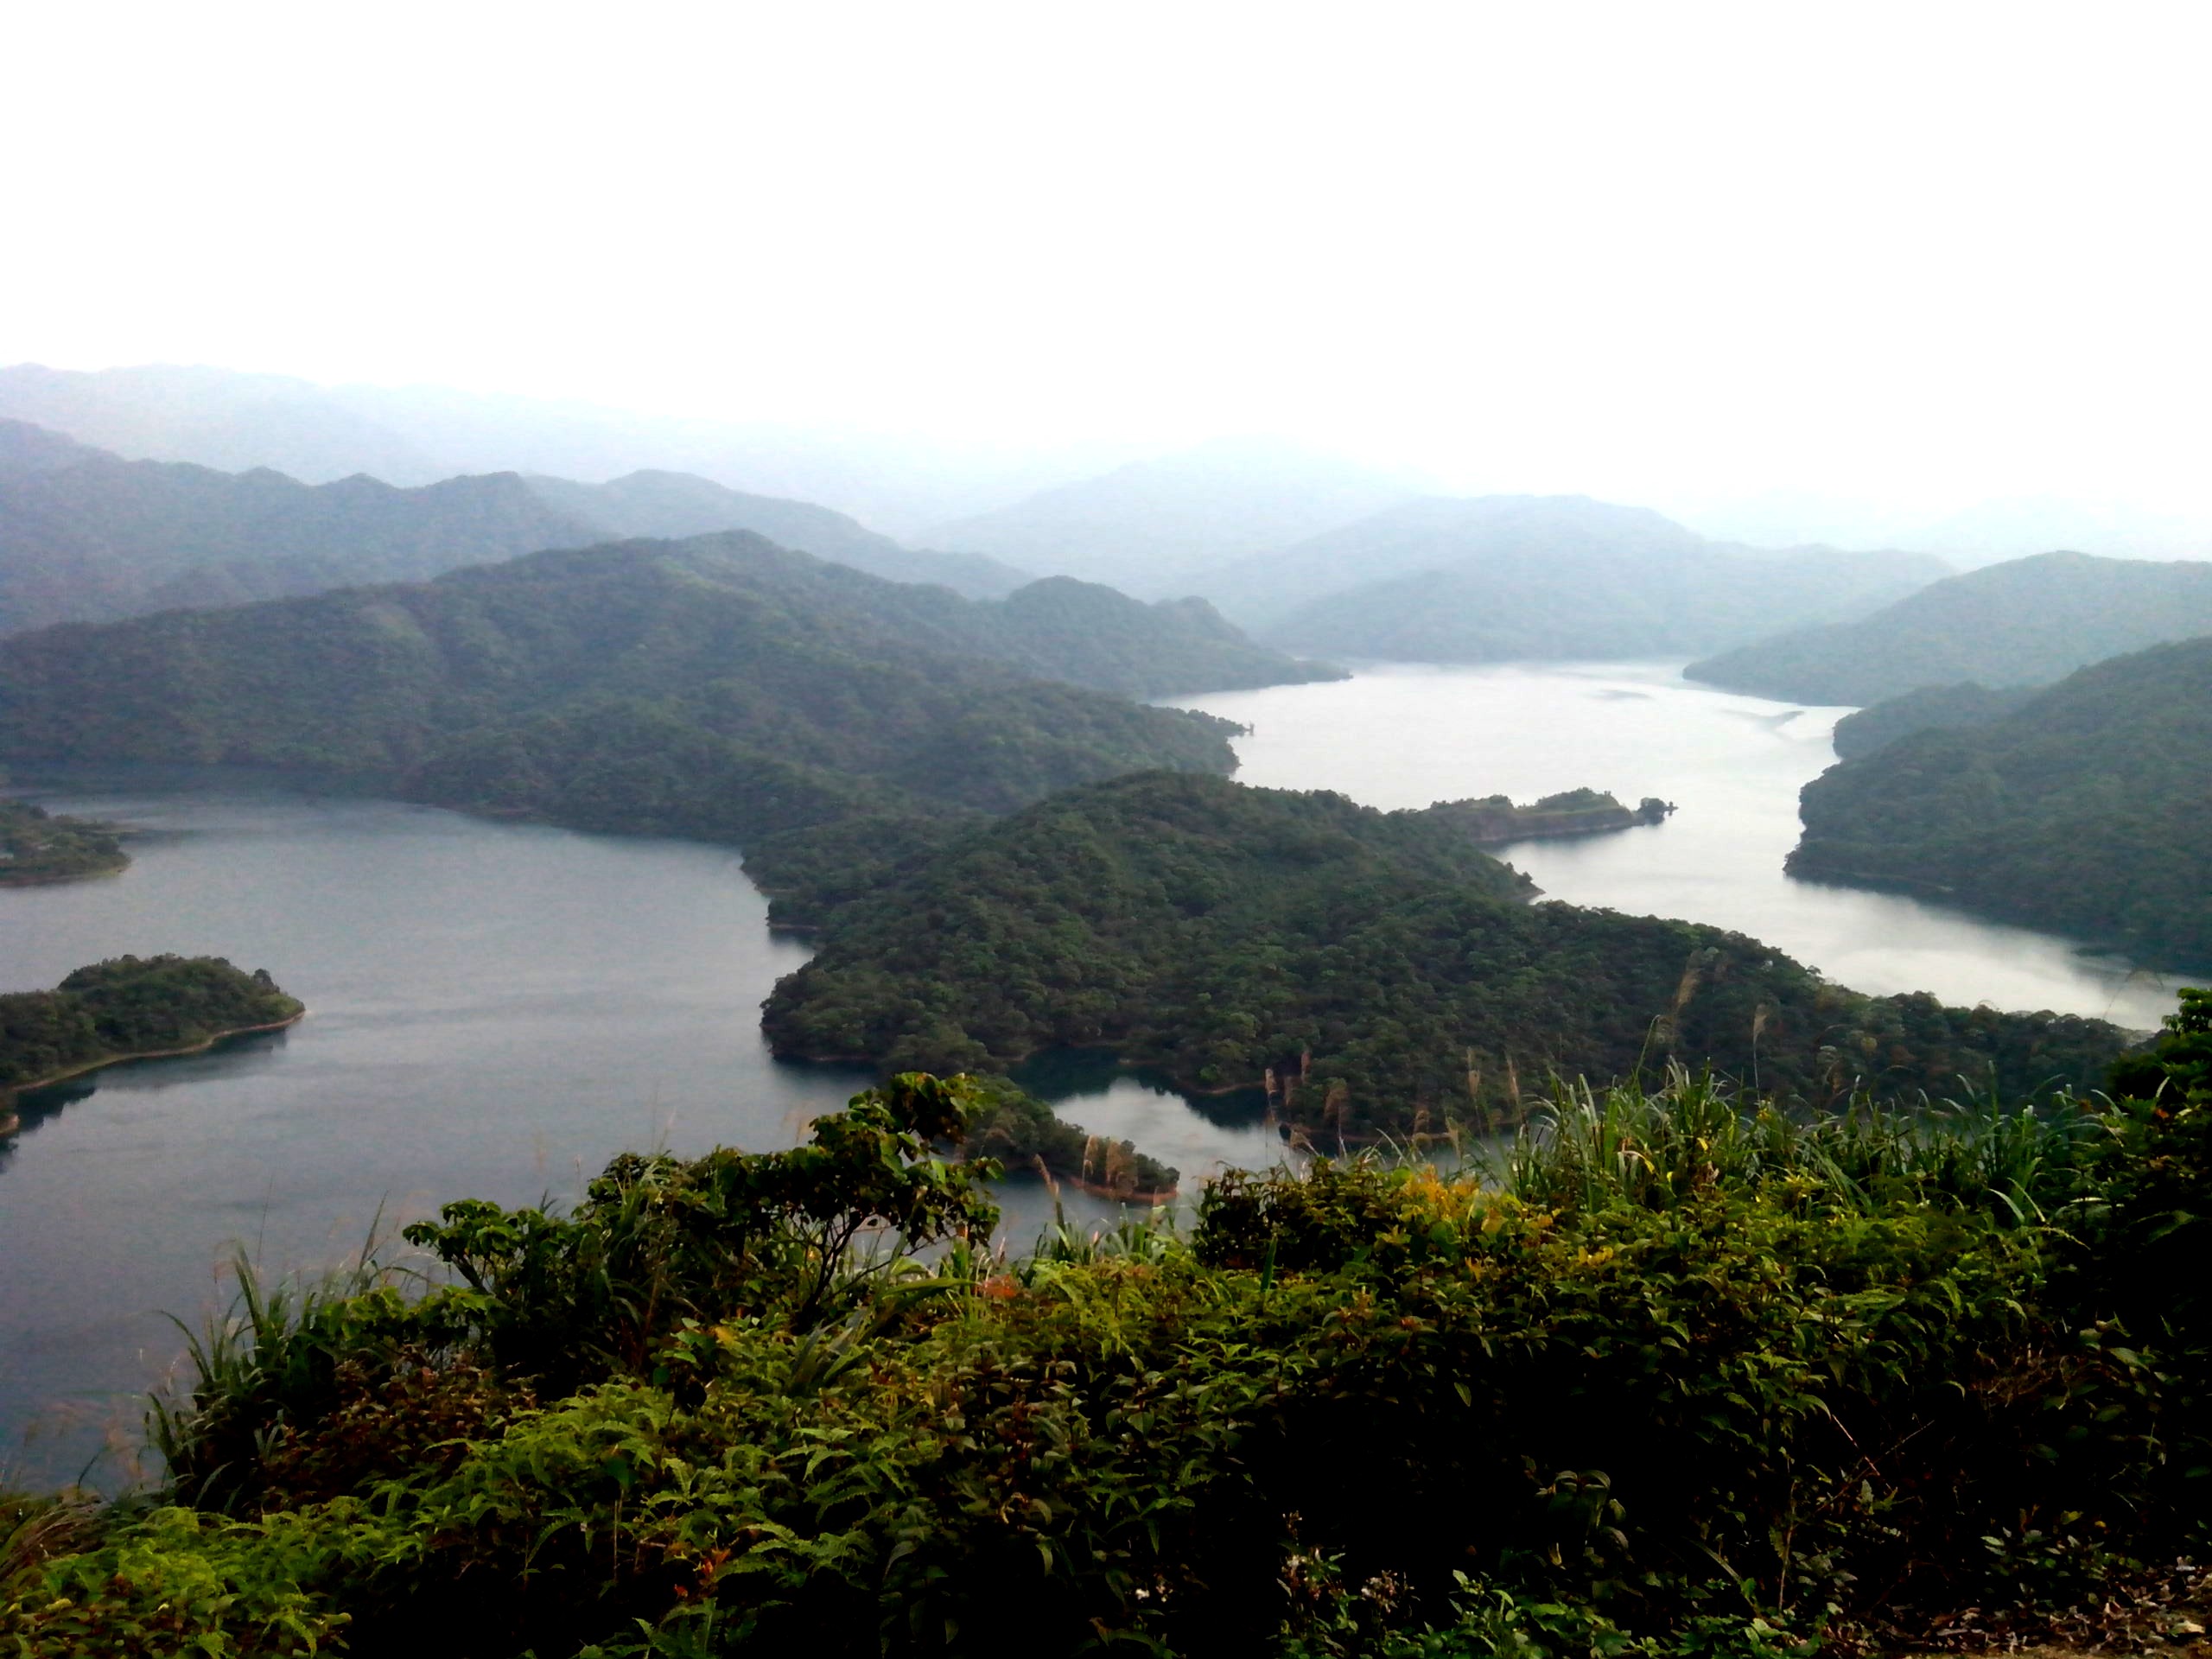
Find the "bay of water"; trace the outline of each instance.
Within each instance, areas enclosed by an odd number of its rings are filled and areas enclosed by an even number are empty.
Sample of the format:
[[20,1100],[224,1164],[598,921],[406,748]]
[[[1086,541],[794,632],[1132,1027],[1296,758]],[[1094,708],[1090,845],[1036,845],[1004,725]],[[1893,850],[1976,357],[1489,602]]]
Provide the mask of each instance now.
[[[134,866],[119,878],[0,893],[0,991],[47,988],[77,966],[123,953],[214,954],[270,971],[311,1010],[300,1026],[199,1057],[115,1068],[24,1102],[22,1131],[0,1144],[0,1477],[60,1481],[137,1431],[137,1395],[172,1364],[182,1344],[164,1311],[194,1322],[229,1300],[218,1268],[233,1242],[275,1274],[342,1263],[366,1238],[465,1195],[516,1204],[569,1198],[619,1150],[783,1147],[869,1080],[856,1071],[776,1063],[758,1033],[758,1004],[808,947],[766,931],[765,904],[726,848],[585,836],[240,779],[77,774],[28,792],[50,808],[129,825]],[[1189,702],[1254,727],[1238,746],[1247,783],[1333,789],[1385,809],[1503,791],[1522,800],[1581,785],[1679,804],[1663,826],[1506,849],[1554,898],[1724,925],[1764,938],[1841,982],[1872,992],[1929,988],[1953,1001],[2096,1014],[2147,1028],[2172,1007],[2173,982],[2032,931],[1984,923],[1915,899],[1798,884],[1782,875],[1800,785],[1829,763],[1834,709],[1802,709],[1686,685],[1669,665],[1367,670],[1348,682],[1206,696]],[[1051,1056],[1024,1078],[1070,1117],[1180,1167],[1186,1192],[1222,1163],[1266,1164],[1281,1147],[1246,1101],[1193,1100],[1083,1056]],[[1024,1243],[1052,1211],[1036,1183],[1007,1185],[1008,1237]],[[1069,1219],[1092,1225],[1114,1206],[1066,1192]]]
[[1796,881],[1783,874],[1783,861],[1798,837],[1797,791],[1834,761],[1832,728],[1847,708],[1792,706],[1686,683],[1675,664],[1447,667],[1377,664],[1342,683],[1214,695],[1178,702],[1252,727],[1238,743],[1240,781],[1261,786],[1336,790],[1363,804],[1390,810],[1503,792],[1522,802],[1583,785],[1611,792],[1630,805],[1649,795],[1677,804],[1664,824],[1588,837],[1518,843],[1498,855],[1529,874],[1551,899],[1722,925],[1769,942],[1841,984],[1877,995],[1925,989],[1952,1003],[2097,1015],[2137,1028],[2155,1027],[2187,979],[2149,970],[2037,931],[1985,921],[1918,899]]

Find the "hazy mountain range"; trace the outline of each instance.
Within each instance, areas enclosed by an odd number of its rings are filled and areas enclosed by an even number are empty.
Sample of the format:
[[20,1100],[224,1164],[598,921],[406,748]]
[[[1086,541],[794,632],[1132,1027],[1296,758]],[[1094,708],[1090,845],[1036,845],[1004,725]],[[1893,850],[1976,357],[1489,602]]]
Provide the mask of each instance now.
[[1245,560],[1211,573],[1198,585],[1229,614],[1274,642],[1354,658],[1456,661],[1660,656],[1762,635],[1810,619],[1861,613],[1946,574],[1942,562],[1924,554],[1804,549],[1770,551],[1711,542],[1656,512],[1576,497],[1427,498],[1401,505],[1266,557]]
[[600,486],[505,474],[451,478],[416,488],[399,487],[362,474],[311,486],[264,467],[235,474],[187,463],[127,461],[32,425],[0,420],[0,632],[67,620],[105,620],[182,607],[214,607],[371,582],[416,580],[544,548],[585,545],[626,536],[675,537],[738,528],[898,581],[942,582],[976,597],[1001,597],[1029,578],[979,556],[945,556],[910,550],[841,515],[809,504],[747,495],[682,474],[640,473]]
[[1203,572],[1246,555],[1266,555],[1408,499],[1419,492],[1419,481],[1274,442],[1224,440],[1174,454],[1133,462],[1103,474],[1046,490],[998,511],[934,526],[927,537],[933,545],[982,552],[1026,565],[1111,583],[1137,594],[1157,596],[1205,591]]
[[1869,705],[1920,688],[1972,682],[1988,687],[2047,683],[2088,664],[2169,640],[2212,632],[2212,563],[2116,560],[2074,552],[2052,552],[1952,576],[1858,620],[1782,634],[1690,664],[1688,677],[1738,691],[1813,703]]
[[512,471],[599,481],[648,468],[688,472],[748,493],[818,501],[904,535],[931,523],[995,506],[1127,457],[1096,447],[987,453],[915,436],[652,416],[588,405],[423,387],[326,386],[294,377],[245,373],[215,367],[149,365],[84,372],[26,364],[0,369],[0,416],[37,423],[133,459],[186,461],[234,473],[266,466],[311,484],[365,474],[397,486],[422,486],[454,475]]

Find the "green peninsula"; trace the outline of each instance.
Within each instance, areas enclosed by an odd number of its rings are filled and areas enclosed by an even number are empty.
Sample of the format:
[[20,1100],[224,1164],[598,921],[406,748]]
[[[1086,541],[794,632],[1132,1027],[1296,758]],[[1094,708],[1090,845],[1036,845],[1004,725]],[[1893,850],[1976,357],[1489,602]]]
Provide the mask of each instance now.
[[764,1030],[779,1054],[944,1071],[994,1071],[1052,1046],[1096,1046],[1163,1071],[1194,1091],[1266,1089],[1283,1123],[1323,1146],[1461,1121],[1478,1126],[1518,1116],[1554,1075],[1596,1081],[1707,1065],[1779,1096],[1825,1106],[1861,1090],[1895,1099],[1996,1085],[2020,1098],[2053,1084],[2093,1084],[2124,1044],[2119,1030],[2097,1020],[1949,1007],[1924,995],[1873,998],[1837,986],[1758,940],[1712,927],[1530,899],[1529,880],[1483,852],[1439,810],[1382,813],[1334,795],[1247,788],[1220,779],[1153,772],[1073,790],[912,857],[885,886],[830,912],[816,957],[779,984],[765,1007]]
[[2212,638],[2155,647],[2088,666],[2003,714],[1974,723],[1913,730],[1824,772],[1801,792],[1802,839],[1787,861],[1791,874],[1840,884],[1898,887],[1989,914],[2123,947],[2143,961],[2188,966],[2212,961],[2212,845],[2205,836],[2212,786]]
[[1177,1197],[1179,1172],[1141,1152],[1129,1141],[1090,1134],[1081,1125],[1059,1118],[1050,1105],[1003,1080],[978,1081],[976,1086],[982,1109],[966,1128],[965,1156],[995,1159],[1010,1176],[1034,1173],[1098,1196],[1142,1204],[1162,1204]]
[[199,1052],[229,1035],[289,1025],[302,1015],[303,1005],[280,989],[265,970],[243,971],[223,958],[162,955],[143,958],[129,955],[76,969],[53,990],[0,995],[0,1102],[17,1091],[123,1061]]
[[65,816],[51,815],[38,806],[24,802],[0,800],[0,887],[32,886],[119,873],[130,862],[116,836],[105,825]]

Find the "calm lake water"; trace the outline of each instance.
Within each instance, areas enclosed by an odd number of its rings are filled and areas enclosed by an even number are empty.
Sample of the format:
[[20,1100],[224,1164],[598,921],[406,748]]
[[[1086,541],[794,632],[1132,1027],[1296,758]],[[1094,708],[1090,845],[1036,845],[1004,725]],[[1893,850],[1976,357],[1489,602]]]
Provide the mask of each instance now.
[[[47,988],[75,966],[124,952],[216,954],[270,970],[311,1010],[300,1027],[201,1057],[113,1069],[25,1103],[22,1133],[0,1144],[0,1471],[60,1480],[137,1430],[137,1399],[181,1348],[164,1309],[193,1319],[228,1300],[218,1266],[235,1242],[275,1273],[342,1262],[366,1237],[464,1195],[515,1204],[568,1196],[620,1149],[784,1146],[868,1080],[853,1071],[778,1064],[758,1036],[757,1005],[806,947],[766,933],[764,905],[727,849],[591,836],[221,777],[162,782],[81,773],[27,792],[52,808],[131,825],[135,865],[118,879],[0,893],[0,990]],[[1503,791],[1521,799],[1583,785],[1680,804],[1664,826],[1508,851],[1554,898],[1723,924],[1764,938],[1840,981],[1869,991],[1929,988],[1953,1001],[2094,1013],[2147,1027],[2171,1007],[2173,984],[2029,931],[1991,925],[1910,899],[1796,884],[1782,876],[1799,786],[1828,763],[1834,709],[1802,709],[1683,685],[1670,668],[1378,669],[1347,682],[1193,699],[1256,730],[1238,745],[1249,783],[1334,789],[1384,808]],[[1025,1079],[1092,1131],[1131,1140],[1195,1179],[1224,1162],[1266,1163],[1279,1144],[1240,1102],[1196,1102],[1075,1057],[1053,1057]],[[1009,1235],[1026,1241],[1051,1212],[1035,1184],[1008,1187]],[[1068,1214],[1087,1224],[1111,1207],[1071,1192]]]

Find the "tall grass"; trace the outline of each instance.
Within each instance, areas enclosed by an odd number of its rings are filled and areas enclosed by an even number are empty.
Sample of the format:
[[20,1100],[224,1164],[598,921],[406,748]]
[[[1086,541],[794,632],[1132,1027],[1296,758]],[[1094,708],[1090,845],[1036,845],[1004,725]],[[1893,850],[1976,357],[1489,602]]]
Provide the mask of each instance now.
[[1561,1089],[1485,1160],[1491,1180],[1515,1196],[1548,1207],[1586,1210],[1624,1202],[1650,1209],[1671,1209],[1715,1186],[1749,1187],[1793,1182],[1863,1213],[1913,1202],[1985,1211],[2015,1226],[2057,1224],[2086,1192],[2088,1154],[2107,1133],[2095,1111],[2066,1096],[2037,1107],[2008,1107],[1993,1096],[1923,1101],[1917,1109],[1888,1108],[1860,1097],[1838,1111],[1808,1115],[1788,1113],[1713,1078],[1677,1070],[1656,1090],[1629,1084],[1597,1091],[1586,1084]]

